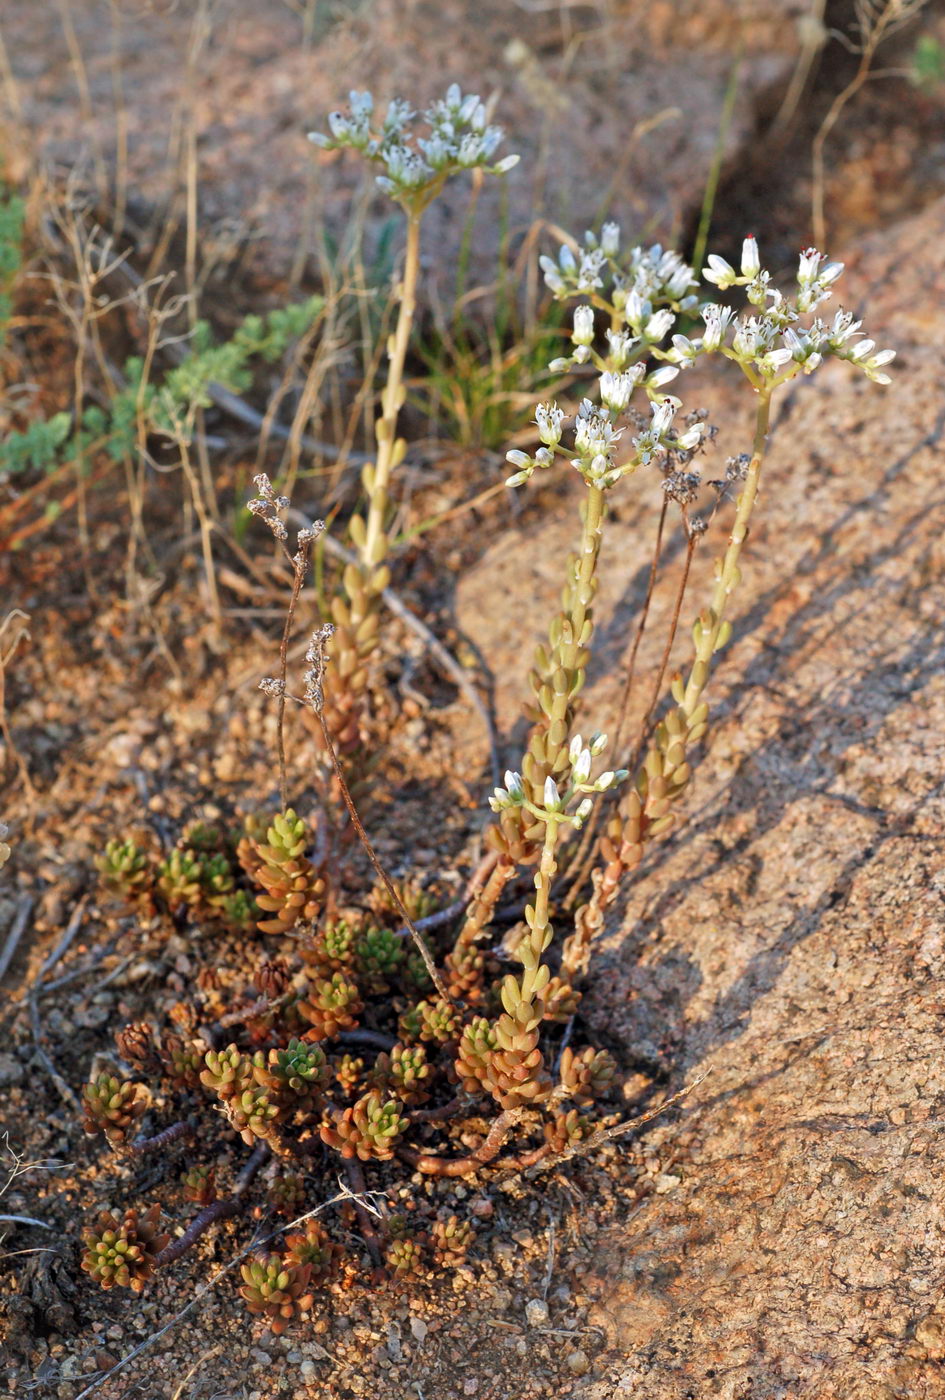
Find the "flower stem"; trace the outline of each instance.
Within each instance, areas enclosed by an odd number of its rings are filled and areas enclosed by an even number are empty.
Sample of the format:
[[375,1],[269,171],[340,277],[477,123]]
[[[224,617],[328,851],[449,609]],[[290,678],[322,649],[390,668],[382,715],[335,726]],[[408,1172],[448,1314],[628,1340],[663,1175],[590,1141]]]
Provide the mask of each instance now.
[[385,524],[391,474],[403,450],[403,444],[396,437],[397,418],[404,399],[403,372],[416,306],[416,292],[420,263],[420,235],[422,214],[408,211],[405,262],[397,324],[391,343],[387,379],[381,402],[381,415],[375,426],[378,450],[369,488],[369,507],[364,542],[359,552],[363,570],[367,572],[382,563],[387,551]]
[[639,863],[646,842],[673,824],[671,808],[686,786],[690,777],[689,750],[706,732],[709,708],[702,698],[709,681],[713,654],[725,644],[731,629],[725,617],[729,598],[740,580],[739,561],[757,498],[767,441],[772,386],[760,388],[752,453],[736,508],[735,518],[726,552],[717,565],[716,579],[709,607],[701,613],[694,630],[695,656],[684,689],[678,677],[673,684],[675,703],[658,726],[620,808],[610,819],[600,847],[605,863],[594,872],[594,892],[589,902],[577,911],[574,933],[566,940],[562,965],[572,977],[586,968],[593,938],[603,925],[603,911],[612,900],[624,872]]

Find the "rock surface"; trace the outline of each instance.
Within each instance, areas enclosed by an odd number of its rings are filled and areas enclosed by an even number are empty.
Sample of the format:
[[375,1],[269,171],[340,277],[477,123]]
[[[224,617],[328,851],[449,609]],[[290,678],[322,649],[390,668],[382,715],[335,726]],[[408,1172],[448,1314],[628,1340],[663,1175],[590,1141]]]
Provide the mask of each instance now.
[[[711,1072],[679,1113],[646,1141],[676,1185],[650,1196],[629,1223],[615,1224],[597,1239],[590,1320],[606,1333],[609,1372],[574,1389],[585,1400],[705,1400],[931,1400],[945,1393],[943,1054],[945,947],[945,768],[945,503],[940,335],[945,275],[945,203],[939,203],[851,256],[838,299],[856,307],[879,344],[898,347],[893,386],[883,391],[834,364],[783,400],[773,436],[762,509],[748,549],[731,644],[712,687],[713,722],[678,833],[652,849],[599,951],[588,1015],[598,1031],[633,1046],[671,1044],[675,1084]],[[532,585],[540,617],[574,528],[571,496],[486,555],[480,569],[503,589]],[[610,558],[641,558],[643,536],[632,521],[616,521],[604,537]],[[523,662],[500,625],[488,638],[495,670],[521,685]],[[615,630],[625,603],[611,578],[599,611],[606,637]],[[613,680],[599,674],[590,687],[589,709],[604,720],[615,693]],[[478,644],[486,645],[481,621],[463,611],[459,612]],[[688,599],[695,612],[703,574]],[[540,554],[534,574],[520,562]]]

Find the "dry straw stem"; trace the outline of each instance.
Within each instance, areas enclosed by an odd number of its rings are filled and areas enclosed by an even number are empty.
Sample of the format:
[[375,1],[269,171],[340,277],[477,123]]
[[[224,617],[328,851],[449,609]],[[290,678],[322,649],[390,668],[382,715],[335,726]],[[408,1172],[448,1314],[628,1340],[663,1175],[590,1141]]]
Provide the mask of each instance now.
[[854,77],[835,97],[814,139],[812,147],[813,178],[812,185],[812,226],[815,245],[823,249],[827,240],[825,205],[825,145],[844,109],[870,78],[873,64],[878,47],[894,33],[912,20],[925,8],[928,0],[856,0],[855,9],[858,37],[855,41],[840,33],[834,35],[860,57]]

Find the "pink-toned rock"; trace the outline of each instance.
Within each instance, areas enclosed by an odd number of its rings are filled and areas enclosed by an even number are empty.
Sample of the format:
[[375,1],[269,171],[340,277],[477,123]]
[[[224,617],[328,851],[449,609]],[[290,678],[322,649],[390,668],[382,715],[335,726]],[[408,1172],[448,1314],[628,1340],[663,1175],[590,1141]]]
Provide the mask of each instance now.
[[[796,387],[778,411],[759,518],[747,551],[730,644],[711,687],[712,723],[679,831],[652,851],[608,925],[586,1009],[591,1025],[633,1048],[670,1042],[674,1086],[712,1071],[675,1118],[647,1130],[647,1149],[683,1180],[598,1236],[585,1287],[595,1300],[588,1321],[606,1334],[605,1366],[573,1393],[589,1400],[704,1400],[938,1400],[944,1394],[945,1058],[945,781],[945,452],[940,339],[945,287],[945,201],[852,252],[839,299],[861,312],[878,344],[898,347],[892,386],[880,390],[839,364]],[[574,535],[576,492],[567,491],[489,551],[460,592],[460,617],[500,677],[500,709],[510,722],[525,670],[514,607],[484,619],[481,601],[488,578],[503,598],[523,596],[537,620],[553,607],[562,561]],[[606,532],[599,618],[606,658],[591,669],[587,708],[596,723],[607,724],[617,692],[614,662],[630,636],[627,590],[640,602],[649,514],[625,504]],[[718,416],[725,438],[744,430],[735,399]],[[705,559],[686,611],[695,612],[706,586]],[[649,658],[658,655],[667,589]],[[652,482],[634,483],[653,508]],[[479,596],[479,621],[463,604]]]

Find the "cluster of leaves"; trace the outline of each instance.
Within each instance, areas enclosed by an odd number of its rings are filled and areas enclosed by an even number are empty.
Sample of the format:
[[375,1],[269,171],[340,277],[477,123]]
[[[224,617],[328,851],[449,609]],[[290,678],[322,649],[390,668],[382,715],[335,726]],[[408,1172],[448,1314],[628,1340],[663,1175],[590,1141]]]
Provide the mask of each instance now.
[[[501,962],[481,957],[477,985],[467,984],[471,999],[457,1004],[440,998],[421,959],[398,926],[403,915],[386,889],[375,890],[363,908],[330,914],[335,897],[326,870],[315,865],[310,831],[291,809],[268,820],[257,813],[245,819],[241,834],[191,825],[168,857],[155,863],[130,841],[110,843],[98,863],[105,889],[139,914],[166,918],[184,911],[194,922],[245,933],[250,924],[228,915],[235,892],[257,901],[252,920],[266,944],[251,986],[230,987],[222,970],[199,975],[193,1001],[172,1008],[173,1024],[159,1033],[145,1023],[130,1024],[115,1037],[119,1054],[134,1073],[100,1072],[86,1087],[83,1098],[87,1131],[102,1133],[114,1151],[142,1152],[148,1139],[134,1139],[153,1103],[175,1108],[181,1120],[227,1124],[249,1148],[263,1147],[282,1167],[268,1191],[270,1210],[289,1219],[313,1209],[306,1173],[326,1157],[388,1170],[402,1164],[435,1175],[471,1175],[481,1162],[466,1152],[470,1124],[493,1118],[511,1100],[492,1057],[509,1057],[509,1039],[495,1033],[503,1028]],[[545,1072],[531,1097],[529,1161],[562,1150],[592,1130],[588,1110],[608,1092],[615,1068],[609,1054],[589,1048],[562,1053],[556,1085]],[[334,1276],[342,1256],[311,1221],[306,1236],[288,1235],[283,1247],[244,1265],[242,1294],[249,1308],[277,1331],[312,1304],[312,1284]],[[382,1268],[390,1278],[407,1279],[463,1261],[475,1237],[471,1223],[453,1216],[420,1229],[389,1222]],[[135,1272],[102,1272],[119,1231],[111,1219],[87,1234],[86,1267],[93,1276],[138,1287],[153,1263],[146,1250]],[[183,1174],[184,1199],[206,1208],[217,1199],[213,1165],[194,1163]],[[406,883],[397,892],[413,920],[431,913],[430,895]],[[213,1021],[224,1016],[231,1029],[226,1043],[213,1032]]]
[[[217,344],[207,323],[201,320],[194,328],[188,357],[158,380],[146,379],[146,361],[140,356],[130,357],[123,366],[124,387],[112,396],[105,408],[93,403],[83,410],[77,444],[72,443],[72,416],[66,411],[32,423],[24,430],[10,433],[0,445],[0,472],[12,475],[28,469],[47,473],[59,466],[74,444],[86,452],[100,447],[115,462],[125,461],[134,453],[142,421],[146,433],[168,437],[191,436],[194,411],[211,406],[213,385],[241,394],[251,386],[256,362],[273,363],[310,328],[323,309],[324,299],[315,295],[295,304],[275,309],[264,316],[248,315],[228,340]],[[0,204],[0,290],[3,285],[3,208]],[[0,298],[0,326],[4,305]]]

